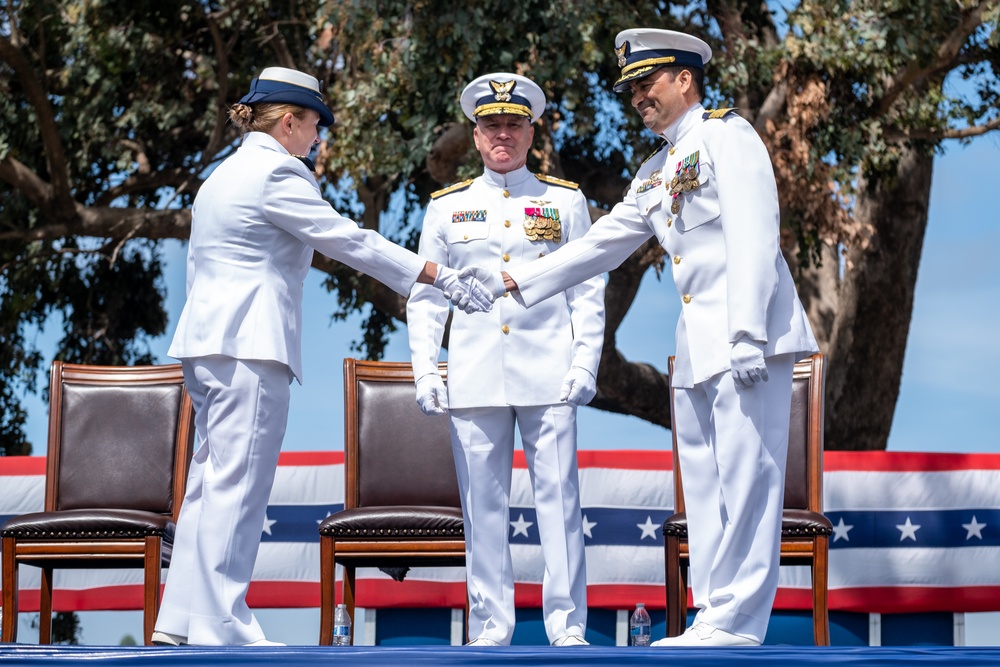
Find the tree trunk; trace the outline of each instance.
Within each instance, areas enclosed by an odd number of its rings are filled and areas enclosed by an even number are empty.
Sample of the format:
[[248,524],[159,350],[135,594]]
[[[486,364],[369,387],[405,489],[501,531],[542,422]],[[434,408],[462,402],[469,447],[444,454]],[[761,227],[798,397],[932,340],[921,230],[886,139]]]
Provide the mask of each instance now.
[[898,396],[920,258],[927,222],[933,160],[926,148],[906,146],[902,148],[898,165],[893,174],[860,178],[855,218],[871,230],[870,242],[865,246],[848,250],[837,310],[828,349],[825,444],[828,450],[885,450]]

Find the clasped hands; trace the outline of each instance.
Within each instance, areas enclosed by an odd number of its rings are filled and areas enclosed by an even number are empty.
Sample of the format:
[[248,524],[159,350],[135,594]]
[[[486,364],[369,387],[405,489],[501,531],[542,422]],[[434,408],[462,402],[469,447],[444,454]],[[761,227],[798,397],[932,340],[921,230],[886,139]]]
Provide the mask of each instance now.
[[502,276],[499,272],[493,272],[482,267],[468,267],[460,271],[440,264],[433,285],[439,289],[452,304],[468,313],[487,312],[491,310],[493,302],[506,292]]

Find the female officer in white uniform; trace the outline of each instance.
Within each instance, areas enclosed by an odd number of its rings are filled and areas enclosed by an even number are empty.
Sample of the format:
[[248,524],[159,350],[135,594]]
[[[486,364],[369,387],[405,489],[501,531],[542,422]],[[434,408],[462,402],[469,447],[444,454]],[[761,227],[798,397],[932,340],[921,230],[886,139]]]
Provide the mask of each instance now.
[[260,541],[266,506],[286,425],[290,380],[302,378],[300,343],[302,286],[315,249],[375,278],[404,296],[418,280],[444,289],[462,306],[472,310],[485,306],[475,285],[446,267],[439,267],[340,216],[321,196],[306,155],[318,139],[317,126],[330,126],[335,119],[322,100],[316,78],[293,69],[267,68],[252,83],[250,92],[230,110],[230,119],[245,134],[238,152],[218,166],[201,188],[194,203],[187,267],[187,300],[168,354],[182,361],[186,385],[194,403],[199,446],[193,458],[177,530],[163,599],[152,640],[161,645],[271,645],[245,601]]
[[[500,299],[489,314],[468,316],[457,312],[451,322],[447,393],[436,367],[449,308],[437,291],[415,288],[407,304],[408,329],[418,402],[427,414],[449,409],[453,447],[465,521],[467,583],[470,607],[469,632],[472,645],[508,645],[514,630],[514,573],[509,542],[509,510],[515,425],[519,428],[532,485],[544,570],[542,585],[543,620],[550,643],[561,646],[585,644],[587,612],[585,555],[576,454],[576,407],[593,399],[604,334],[604,279],[600,276],[569,287],[528,310],[512,299]],[[494,270],[529,263],[587,232],[591,225],[587,203],[576,184],[530,173],[525,165],[535,121],[545,108],[545,95],[535,83],[522,76],[503,72],[484,75],[468,85],[461,96],[462,109],[475,124],[474,139],[485,165],[482,176],[435,193],[425,215],[419,249],[420,254],[449,267],[490,266]]]

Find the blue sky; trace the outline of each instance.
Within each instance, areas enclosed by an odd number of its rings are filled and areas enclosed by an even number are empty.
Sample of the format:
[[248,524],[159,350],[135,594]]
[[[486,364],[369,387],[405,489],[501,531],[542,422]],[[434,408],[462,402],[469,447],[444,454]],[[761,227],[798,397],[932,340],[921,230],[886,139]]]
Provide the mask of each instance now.
[[[952,140],[935,160],[929,224],[925,240],[901,388],[888,448],[895,451],[1000,453],[1000,383],[994,375],[1000,327],[1000,267],[995,258],[1000,245],[1000,210],[997,193],[1000,164],[1000,134],[993,133],[964,146]],[[334,299],[321,288],[321,276],[313,271],[307,279],[303,338],[305,385],[293,387],[285,451],[334,450],[342,448],[343,358],[351,355],[350,342],[358,337],[358,321],[330,322]],[[652,274],[646,276],[639,295],[618,332],[618,346],[627,358],[665,369],[667,356],[673,351],[673,332],[679,306],[668,274],[659,283]],[[585,408],[580,411],[580,449],[658,449],[670,447],[670,432],[637,419]],[[315,644],[318,629],[317,610],[269,610],[259,615],[271,639],[292,643]],[[82,614],[85,644],[116,644],[125,633],[141,636],[141,615],[137,612],[93,612]],[[184,300],[184,245],[169,241],[167,274],[169,333],[153,344],[161,362],[170,362],[165,353]],[[967,617],[967,643],[995,645],[1000,614],[980,614]],[[48,407],[29,396],[28,438],[35,444],[35,454],[44,454]],[[405,329],[393,336],[385,358],[389,360],[409,360]],[[29,639],[22,625],[23,642]]]

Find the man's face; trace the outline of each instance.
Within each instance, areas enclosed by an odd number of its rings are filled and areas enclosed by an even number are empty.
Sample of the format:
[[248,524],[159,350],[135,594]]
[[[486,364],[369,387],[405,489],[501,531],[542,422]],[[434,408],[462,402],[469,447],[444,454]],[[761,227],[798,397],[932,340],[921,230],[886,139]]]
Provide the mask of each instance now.
[[658,135],[678,119],[694,102],[693,90],[694,84],[691,73],[686,69],[676,73],[663,69],[659,69],[648,76],[630,83],[632,105],[640,115],[646,127]]
[[528,151],[532,143],[534,130],[529,118],[510,114],[496,114],[479,118],[474,129],[474,139],[476,147],[481,154],[485,166],[491,170],[500,173],[507,173],[519,168],[525,164]]

